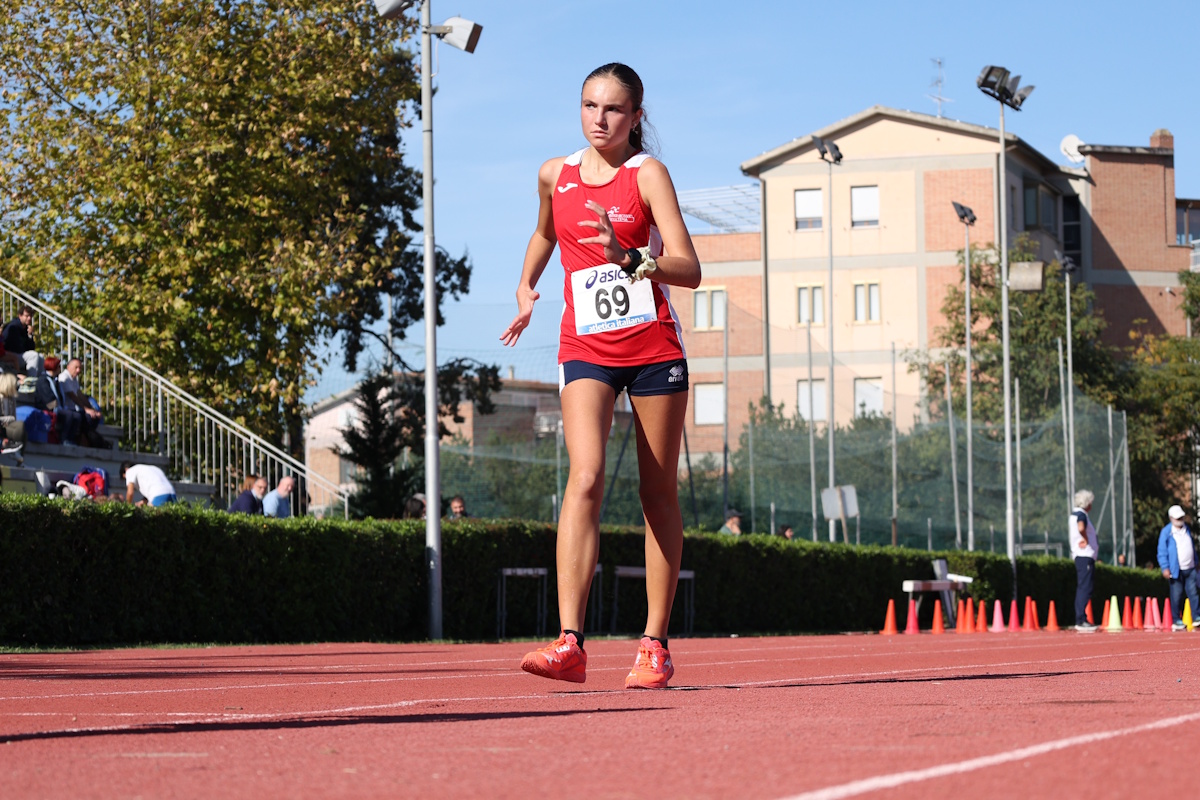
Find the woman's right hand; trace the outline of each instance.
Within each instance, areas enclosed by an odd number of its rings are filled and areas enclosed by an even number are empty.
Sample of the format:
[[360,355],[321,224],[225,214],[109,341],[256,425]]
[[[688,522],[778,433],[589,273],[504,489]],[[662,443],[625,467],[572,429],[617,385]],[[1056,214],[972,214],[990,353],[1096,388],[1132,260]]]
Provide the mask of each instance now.
[[517,291],[518,314],[499,338],[505,346],[514,346],[522,333],[529,324],[531,319],[534,303],[540,298],[540,294],[535,290],[527,288],[523,288]]

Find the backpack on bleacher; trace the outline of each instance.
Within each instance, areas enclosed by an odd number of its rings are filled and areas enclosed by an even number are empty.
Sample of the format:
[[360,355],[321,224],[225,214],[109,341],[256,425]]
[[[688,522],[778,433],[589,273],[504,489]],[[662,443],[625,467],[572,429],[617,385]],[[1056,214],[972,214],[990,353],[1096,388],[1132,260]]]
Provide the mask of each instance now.
[[102,497],[107,493],[107,478],[106,471],[102,468],[85,467],[74,476],[73,483],[83,488],[91,498]]
[[20,406],[31,406],[35,404],[36,390],[37,390],[38,378],[36,374],[31,374],[19,378],[17,390],[16,404]]

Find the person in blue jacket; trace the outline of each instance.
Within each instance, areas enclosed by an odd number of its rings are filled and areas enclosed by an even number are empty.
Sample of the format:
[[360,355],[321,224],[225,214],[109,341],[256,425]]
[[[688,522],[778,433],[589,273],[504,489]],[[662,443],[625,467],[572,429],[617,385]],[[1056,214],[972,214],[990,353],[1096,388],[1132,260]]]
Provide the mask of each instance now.
[[1185,521],[1185,513],[1180,505],[1172,505],[1168,512],[1171,521],[1161,531],[1159,536],[1157,558],[1164,578],[1168,580],[1174,631],[1184,630],[1186,626],[1183,621],[1183,598],[1186,591],[1194,619],[1200,616],[1200,593],[1197,585],[1196,566],[1197,550],[1190,526]]

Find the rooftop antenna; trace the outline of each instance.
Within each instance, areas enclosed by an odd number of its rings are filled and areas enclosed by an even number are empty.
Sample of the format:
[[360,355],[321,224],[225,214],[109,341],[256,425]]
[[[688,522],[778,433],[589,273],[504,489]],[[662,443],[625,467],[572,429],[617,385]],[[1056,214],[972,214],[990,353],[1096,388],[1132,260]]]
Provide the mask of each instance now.
[[936,94],[927,94],[926,96],[938,105],[937,117],[942,119],[943,115],[942,108],[943,104],[953,102],[953,100],[943,96],[942,91],[945,82],[944,73],[944,59],[939,57],[930,59],[936,67],[938,72],[937,76],[930,85],[936,89]]

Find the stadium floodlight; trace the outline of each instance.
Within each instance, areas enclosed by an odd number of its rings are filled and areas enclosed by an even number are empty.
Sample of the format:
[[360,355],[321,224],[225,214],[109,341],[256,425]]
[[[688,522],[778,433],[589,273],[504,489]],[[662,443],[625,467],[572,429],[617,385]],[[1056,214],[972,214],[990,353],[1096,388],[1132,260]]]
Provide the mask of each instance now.
[[996,202],[1000,211],[1001,307],[1003,378],[1002,382],[1004,426],[1006,512],[1006,533],[1007,551],[1016,587],[1016,548],[1014,524],[1013,489],[1012,416],[1011,411],[1011,355],[1010,351],[1008,229],[1006,194],[1007,181],[1006,172],[1007,148],[1003,109],[1006,105],[1018,111],[1032,91],[1032,86],[1018,88],[1021,75],[1011,76],[1006,68],[988,64],[977,77],[977,85],[983,93],[998,100],[1000,105],[999,140],[999,179],[996,183]]
[[[828,248],[828,287],[826,292],[827,302],[828,372],[827,388],[828,464],[828,488],[833,489],[836,485],[835,450],[834,446],[836,419],[834,402],[835,364],[834,338],[833,235],[832,215],[833,201],[832,166],[841,163],[843,157],[841,152],[834,141],[813,136],[812,140],[822,160],[828,164],[829,210],[829,222],[827,234]],[[829,529],[829,538],[831,542],[836,541],[836,523],[830,520]]]
[[[442,639],[443,633],[442,592],[440,455],[439,442],[436,342],[437,303],[436,258],[434,219],[433,143],[432,36],[439,36],[453,46],[469,53],[474,51],[482,26],[459,17],[452,17],[442,26],[431,26],[431,0],[420,0],[421,60],[421,116],[423,139],[423,214],[425,357],[425,428],[426,562],[428,569],[429,611],[429,633],[431,639]],[[378,13],[386,19],[396,19],[417,0],[375,0]]]
[[976,216],[971,208],[957,202],[951,201],[959,220],[964,224],[965,239],[964,248],[964,304],[965,326],[965,354],[966,461],[968,535],[967,548],[969,552],[975,550],[975,539],[973,509],[973,400],[972,317],[971,312],[972,276],[971,271],[972,261],[970,247],[970,227],[976,223]]

